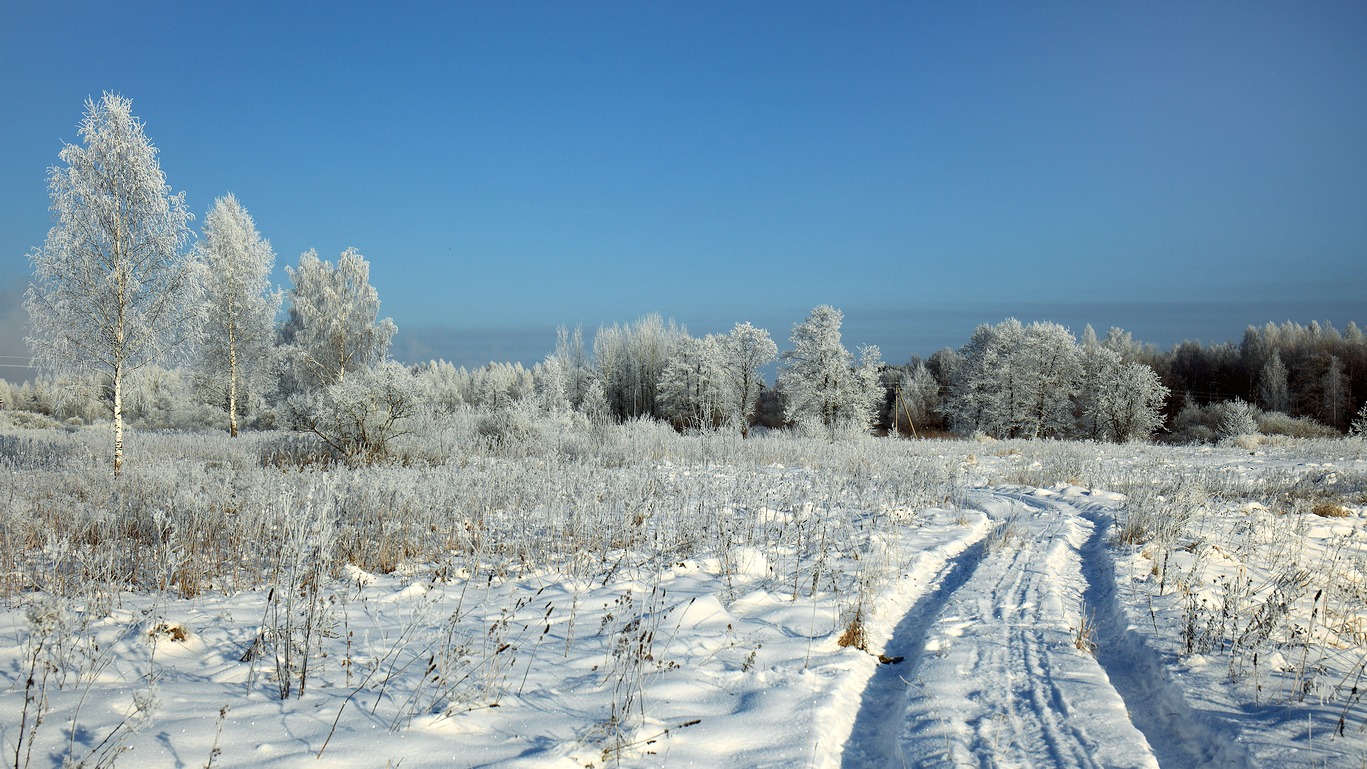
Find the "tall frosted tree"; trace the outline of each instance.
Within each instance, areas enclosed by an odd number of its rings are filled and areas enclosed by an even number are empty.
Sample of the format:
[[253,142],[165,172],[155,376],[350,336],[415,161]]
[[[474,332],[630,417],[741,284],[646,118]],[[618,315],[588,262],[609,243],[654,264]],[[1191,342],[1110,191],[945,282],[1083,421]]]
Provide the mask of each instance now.
[[285,389],[293,391],[309,391],[344,382],[348,374],[369,369],[385,359],[397,328],[391,319],[378,317],[380,305],[377,292],[369,281],[369,264],[356,249],[349,248],[340,255],[336,264],[320,260],[313,249],[303,254],[297,268],[285,268],[293,284],[289,292],[289,312],[280,334],[287,364],[286,376],[293,380]]
[[803,427],[820,429],[832,437],[845,430],[866,430],[871,426],[882,391],[878,375],[882,360],[877,347],[862,347],[860,365],[856,369],[853,355],[843,346],[840,330],[844,314],[827,304],[813,309],[806,319],[794,327],[791,337],[794,349],[784,354],[784,367],[779,376],[779,386],[786,396],[785,417]]
[[723,338],[712,334],[700,339],[684,336],[677,341],[674,352],[661,374],[657,394],[661,415],[681,426],[700,429],[716,427],[727,418],[726,397],[726,373],[723,366]]
[[687,333],[671,320],[667,323],[656,313],[639,318],[634,324],[601,327],[595,335],[593,348],[603,392],[613,416],[622,421],[644,416],[663,416],[657,400],[659,380],[680,339]]
[[1337,356],[1331,356],[1325,373],[1321,380],[1322,390],[1322,413],[1325,422],[1336,428],[1342,429],[1348,409],[1349,381],[1342,360]]
[[577,325],[572,331],[562,324],[557,329],[557,342],[555,350],[547,359],[545,375],[558,377],[558,383],[554,385],[547,383],[547,387],[558,387],[571,408],[581,409],[589,389],[589,385],[596,377],[583,337],[582,328]]
[[1072,397],[1078,393],[1083,374],[1083,356],[1069,330],[1057,324],[1039,322],[1024,326],[1013,317],[995,326],[981,325],[960,352],[963,362],[956,370],[951,385],[949,411],[955,429],[962,433],[982,432],[995,437],[1033,438],[1066,435],[1074,426]]
[[115,474],[121,473],[124,454],[124,388],[126,376],[139,368],[184,350],[196,332],[200,290],[197,267],[186,251],[191,235],[183,193],[172,194],[142,123],[131,112],[131,99],[106,92],[98,102],[88,99],[79,130],[81,145],[67,144],[58,154],[63,165],[51,167],[48,180],[54,223],[42,247],[29,254],[34,276],[24,302],[31,319],[32,335],[27,340],[39,364],[57,371],[98,375],[106,379],[111,392],[114,429],[113,466]]
[[940,386],[925,363],[918,363],[914,369],[903,374],[897,384],[897,397],[893,405],[892,424],[895,429],[905,429],[918,436],[931,420],[939,404],[940,394]]
[[1279,353],[1274,350],[1260,371],[1258,390],[1259,399],[1267,410],[1285,413],[1290,413],[1290,396],[1288,384],[1288,372]]
[[1038,438],[1043,437],[1061,437],[1070,432],[1074,421],[1071,398],[1078,392],[1078,383],[1082,375],[1080,351],[1071,333],[1058,323],[1036,322],[1027,326],[1020,346],[1014,353],[1017,362],[1014,367],[1019,373],[1017,392],[1020,398],[1011,432],[1012,437]]
[[274,265],[275,255],[268,241],[260,236],[251,217],[232,194],[216,199],[205,217],[203,237],[195,249],[204,267],[205,308],[204,313],[204,334],[200,352],[202,371],[217,393],[221,393],[228,411],[230,436],[238,435],[239,400],[246,389],[258,390],[266,373],[272,350],[275,317],[281,304],[281,294],[269,291],[269,274]]
[[739,426],[743,436],[748,436],[750,417],[764,384],[761,369],[773,361],[777,355],[777,347],[767,331],[745,322],[737,324],[727,335],[719,340],[722,370],[724,374],[724,407],[729,412],[727,418]]
[[1000,437],[1008,436],[1018,421],[1018,410],[1023,402],[1016,353],[1024,339],[1025,328],[1013,317],[997,325],[981,324],[975,330],[969,341],[959,352],[959,364],[953,371],[947,410],[953,429],[962,434],[982,433]]
[[1103,386],[1107,384],[1110,373],[1121,365],[1121,354],[1100,344],[1093,328],[1089,324],[1084,330],[1079,346],[1080,351],[1078,389],[1076,399],[1076,409],[1079,415],[1075,432],[1078,437],[1091,440],[1101,440],[1107,431],[1100,406]]
[[1093,405],[1096,420],[1102,425],[1104,437],[1116,442],[1144,441],[1149,439],[1155,431],[1162,427],[1164,420],[1162,409],[1169,392],[1153,369],[1141,363],[1124,363],[1117,357],[1101,371],[1099,392]]

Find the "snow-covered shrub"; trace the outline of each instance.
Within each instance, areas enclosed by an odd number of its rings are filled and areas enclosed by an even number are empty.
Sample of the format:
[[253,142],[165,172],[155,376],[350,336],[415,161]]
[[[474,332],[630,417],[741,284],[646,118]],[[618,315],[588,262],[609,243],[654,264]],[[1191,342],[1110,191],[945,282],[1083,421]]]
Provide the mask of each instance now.
[[1255,436],[1259,434],[1257,420],[1257,411],[1253,405],[1239,399],[1222,403],[1222,407],[1218,429],[1218,436],[1223,440],[1233,440],[1245,436]]
[[1367,437],[1367,403],[1364,403],[1357,413],[1356,417],[1351,426],[1349,434],[1358,437]]
[[415,365],[412,370],[419,390],[419,397],[427,409],[439,414],[451,414],[463,408],[467,403],[465,396],[468,374],[463,368],[459,369],[449,362],[442,360],[432,360]]
[[451,413],[466,405],[498,409],[535,396],[534,373],[517,364],[491,363],[470,371],[439,359],[414,366],[413,372],[421,387],[421,401],[439,413]]
[[290,405],[295,428],[315,434],[341,456],[353,461],[376,461],[387,457],[392,439],[406,433],[405,423],[417,410],[416,387],[414,378],[404,367],[396,363],[389,362],[347,376],[343,381],[314,392],[295,397]]
[[1318,422],[1309,417],[1293,417],[1281,412],[1269,411],[1256,415],[1257,431],[1265,436],[1283,436],[1307,439],[1338,437],[1340,433],[1333,428]]
[[1188,396],[1182,408],[1174,418],[1166,440],[1183,444],[1212,443],[1217,439],[1215,415],[1213,410],[1203,408],[1194,400]]
[[10,385],[8,398],[3,410],[14,413],[29,413],[52,417],[55,421],[89,424],[111,418],[111,403],[102,397],[105,390],[94,377],[64,375],[51,378],[44,377],[21,385]]
[[0,426],[24,429],[51,429],[59,427],[61,423],[51,417],[41,413],[19,410],[0,411]]
[[516,407],[499,408],[482,414],[476,420],[475,433],[493,452],[509,456],[523,456],[536,450],[542,442],[543,438],[536,414],[529,409]]
[[[200,399],[197,395],[195,381],[189,373],[181,370],[148,366],[128,378],[124,397],[125,415],[130,425],[145,429],[223,429],[229,420],[225,411]],[[238,405],[240,410],[247,400],[244,394]]]
[[1259,435],[1259,421],[1263,416],[1261,411],[1251,404],[1239,399],[1209,404],[1203,407],[1189,397],[1186,403],[1174,419],[1168,440],[1178,443],[1214,443],[1218,441],[1233,441],[1239,438]]

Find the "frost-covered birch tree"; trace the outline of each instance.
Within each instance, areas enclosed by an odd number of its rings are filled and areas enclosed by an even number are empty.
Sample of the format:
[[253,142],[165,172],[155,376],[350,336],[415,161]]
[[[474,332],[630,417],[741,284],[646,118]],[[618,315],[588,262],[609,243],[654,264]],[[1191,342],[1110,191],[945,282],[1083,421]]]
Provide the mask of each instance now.
[[274,266],[275,255],[268,241],[260,236],[251,217],[232,194],[216,199],[205,217],[202,239],[195,249],[204,267],[204,333],[200,351],[202,373],[225,400],[231,436],[237,437],[240,398],[248,390],[259,392],[263,386],[263,377],[270,371],[275,319],[281,303],[281,294],[269,291],[269,275]]
[[1081,373],[1081,357],[1075,339],[1066,328],[1056,323],[1036,322],[1026,327],[1020,346],[1011,354],[1019,361],[1013,368],[1020,373],[1018,392],[1020,400],[1010,432],[1012,437],[1036,438],[1045,437],[1064,437],[1073,427],[1072,396],[1076,394]]
[[1321,380],[1322,396],[1322,412],[1325,423],[1341,430],[1343,421],[1346,416],[1349,387],[1349,382],[1341,359],[1337,356],[1331,356],[1325,373]]
[[895,429],[909,431],[915,436],[925,429],[938,405],[940,396],[940,386],[924,362],[918,363],[914,369],[903,374],[897,385],[897,396],[893,405],[892,423]]
[[662,415],[679,426],[699,429],[716,427],[727,418],[726,397],[726,373],[723,367],[723,340],[714,334],[700,339],[684,336],[677,341],[674,352],[661,374],[658,390],[658,401]]
[[[571,409],[582,410],[591,382],[597,378],[583,338],[582,327],[576,326],[572,331],[562,324],[557,329],[557,344],[554,352],[547,358],[543,373],[543,391],[559,391]],[[558,403],[560,395],[543,395],[543,400],[549,398],[550,402]]]
[[795,348],[783,355],[784,367],[779,376],[779,385],[786,397],[785,417],[803,428],[822,430],[832,437],[845,430],[865,431],[870,427],[882,394],[878,373],[882,358],[877,347],[862,347],[860,365],[856,369],[853,355],[842,345],[840,328],[844,317],[839,310],[826,304],[812,310],[806,319],[794,327],[791,338]]
[[1080,344],[1078,391],[1075,400],[1078,418],[1075,430],[1076,436],[1084,439],[1099,440],[1105,436],[1105,427],[1100,404],[1103,389],[1109,373],[1121,364],[1121,354],[1101,345],[1093,328],[1089,325],[1084,328]]
[[720,342],[721,366],[724,373],[724,406],[729,413],[727,418],[739,426],[742,436],[748,436],[750,418],[764,385],[761,369],[773,361],[777,355],[777,347],[767,331],[745,322],[737,324]]
[[1014,354],[1024,338],[1024,327],[1013,317],[996,325],[982,324],[977,327],[969,341],[959,352],[959,363],[952,375],[947,410],[953,429],[961,434],[970,435],[978,432],[999,437],[1007,437],[1018,420],[1018,409],[1021,403],[1020,374],[1016,369],[1017,358]]
[[656,401],[660,378],[680,339],[686,336],[686,332],[671,320],[667,323],[656,313],[639,318],[634,324],[601,327],[595,335],[593,348],[603,392],[614,417],[621,421],[647,416],[663,416]]
[[1115,442],[1146,441],[1164,424],[1162,409],[1169,392],[1153,369],[1141,363],[1123,363],[1117,355],[1101,372],[1097,398],[1094,407],[1096,411],[1095,418],[1103,427],[1103,436]]
[[1279,353],[1274,350],[1260,371],[1258,386],[1258,395],[1263,405],[1267,410],[1285,413],[1290,413],[1290,395],[1288,383],[1288,372]]
[[63,164],[49,170],[49,189],[55,222],[42,247],[29,254],[34,276],[25,298],[33,333],[27,340],[39,364],[52,370],[99,375],[109,380],[114,428],[113,469],[120,474],[123,462],[125,377],[142,366],[183,351],[197,330],[200,286],[195,265],[186,250],[191,234],[183,193],[172,194],[142,123],[131,113],[131,99],[106,92],[98,102],[88,99],[79,130],[81,145],[67,144],[58,155]]
[[343,382],[348,374],[370,368],[384,361],[397,328],[391,319],[378,317],[380,305],[377,292],[369,281],[369,264],[359,252],[350,248],[340,255],[336,264],[320,260],[314,250],[304,253],[297,268],[285,268],[293,284],[289,294],[288,318],[281,330],[281,341],[288,366],[286,374],[293,380],[286,390],[308,391]]

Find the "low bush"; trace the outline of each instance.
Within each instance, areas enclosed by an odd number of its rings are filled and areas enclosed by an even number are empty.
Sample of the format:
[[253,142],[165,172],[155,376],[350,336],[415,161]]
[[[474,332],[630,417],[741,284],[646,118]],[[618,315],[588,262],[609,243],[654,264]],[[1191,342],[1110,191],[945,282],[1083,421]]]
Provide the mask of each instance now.
[[1318,422],[1308,417],[1293,417],[1280,412],[1263,412],[1256,417],[1257,431],[1264,435],[1308,439],[1337,438],[1341,434],[1333,428]]

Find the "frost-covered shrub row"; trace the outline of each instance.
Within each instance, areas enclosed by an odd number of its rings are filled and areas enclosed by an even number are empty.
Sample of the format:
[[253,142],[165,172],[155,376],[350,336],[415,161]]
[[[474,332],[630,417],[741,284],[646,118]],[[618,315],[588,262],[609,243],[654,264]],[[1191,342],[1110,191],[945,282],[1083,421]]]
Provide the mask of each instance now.
[[957,460],[940,454],[938,445],[867,439],[837,443],[815,438],[714,433],[685,436],[655,421],[570,425],[525,415],[520,428],[487,427],[505,412],[466,410],[431,428],[431,435],[397,437],[390,448],[395,462],[361,466],[332,462],[318,440],[299,435],[287,446],[270,433],[245,433],[233,442],[212,433],[131,433],[130,460],[112,483],[106,468],[90,460],[99,452],[102,430],[0,434],[0,464],[7,502],[0,528],[0,568],[6,593],[39,589],[58,596],[128,590],[170,590],[189,597],[207,591],[236,591],[268,583],[280,564],[279,544],[322,515],[328,524],[326,563],[388,573],[407,563],[507,574],[533,569],[581,569],[647,544],[663,558],[726,557],[740,547],[765,551],[774,582],[792,587],[822,577],[812,554],[821,547],[851,547],[850,541],[819,543],[825,526],[860,531],[928,506],[952,504],[963,495]]

